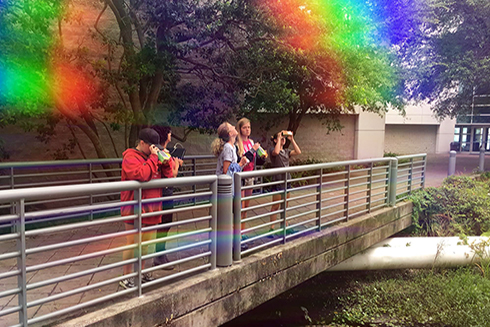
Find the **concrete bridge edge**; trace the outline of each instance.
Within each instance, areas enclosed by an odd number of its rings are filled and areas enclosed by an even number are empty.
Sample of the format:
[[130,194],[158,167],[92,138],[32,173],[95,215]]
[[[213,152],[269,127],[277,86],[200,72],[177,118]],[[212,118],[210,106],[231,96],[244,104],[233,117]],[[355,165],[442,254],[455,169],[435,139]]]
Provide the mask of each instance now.
[[151,291],[139,298],[130,298],[126,301],[114,303],[74,319],[54,322],[50,326],[78,327],[125,326],[137,327],[158,326],[217,326],[233,319],[348,258],[393,235],[411,225],[412,204],[408,201],[393,207],[380,210],[331,227],[324,230],[254,254],[229,267],[206,272]]

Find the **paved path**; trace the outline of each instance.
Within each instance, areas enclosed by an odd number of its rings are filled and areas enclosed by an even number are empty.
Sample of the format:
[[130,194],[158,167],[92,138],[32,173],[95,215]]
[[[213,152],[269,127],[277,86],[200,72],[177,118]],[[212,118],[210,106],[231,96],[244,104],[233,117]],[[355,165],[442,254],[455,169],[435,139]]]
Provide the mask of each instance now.
[[[449,153],[445,154],[429,154],[427,160],[427,171],[426,186],[434,186],[436,187],[441,185],[443,180],[447,177],[449,162]],[[474,170],[478,167],[479,161],[479,155],[461,154],[457,154],[456,165],[456,175],[467,175],[472,174]],[[487,154],[486,159],[487,163],[486,164],[487,168],[490,168],[490,156]]]

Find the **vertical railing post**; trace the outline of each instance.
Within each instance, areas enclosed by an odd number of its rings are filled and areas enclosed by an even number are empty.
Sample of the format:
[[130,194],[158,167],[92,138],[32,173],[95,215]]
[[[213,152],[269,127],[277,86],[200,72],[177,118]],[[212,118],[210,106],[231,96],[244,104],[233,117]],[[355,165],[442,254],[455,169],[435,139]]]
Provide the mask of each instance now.
[[[10,167],[10,189],[14,189],[15,188],[14,179],[14,167]],[[16,207],[16,203],[14,202],[10,202],[10,213],[13,214],[15,213]],[[15,227],[13,224],[11,227],[11,231],[14,232],[15,228]]]
[[26,249],[25,226],[25,199],[20,199],[16,204],[16,213],[18,217],[15,224],[15,232],[19,234],[17,241],[17,250],[20,254],[17,260],[17,270],[21,272],[18,276],[18,287],[21,291],[18,295],[18,305],[22,308],[19,312],[19,323],[23,326],[27,326],[28,317],[27,314],[27,293],[26,286],[27,282],[26,273]]
[[480,147],[479,160],[479,172],[483,172],[485,171],[484,167],[485,157],[485,150],[484,146],[482,146]]
[[[193,171],[192,176],[197,176],[197,167],[196,158],[193,158],[192,161]],[[192,188],[194,195],[197,191],[196,184],[193,184]],[[194,197],[193,200],[193,204],[195,207],[196,203],[196,197]]]
[[287,243],[286,242],[287,230],[287,211],[286,213],[287,208],[287,204],[288,184],[287,173],[283,174],[284,179],[284,183],[283,188],[284,186],[284,191],[283,195],[284,197],[281,206],[282,211],[281,212],[281,226],[283,233],[283,244]]
[[222,267],[230,266],[233,261],[232,253],[233,241],[233,225],[232,202],[232,179],[229,175],[218,175],[218,188],[217,227],[217,251],[216,262],[217,266]]
[[349,207],[350,195],[349,197],[350,189],[350,165],[351,164],[347,165],[347,176],[344,186],[345,184],[345,198],[344,196],[345,201],[344,210],[345,208],[346,219],[348,222],[349,218]]
[[216,269],[217,247],[217,201],[218,179],[211,183],[210,188],[212,193],[210,201],[212,206],[210,210],[211,220],[211,229],[212,227],[211,236],[211,243],[210,247],[211,253],[210,261],[211,265],[211,269]]
[[425,187],[426,177],[427,159],[427,155],[423,156],[423,164],[422,181],[422,189],[426,188]]
[[[89,166],[89,183],[91,184],[93,183],[92,174],[92,164],[90,161]],[[89,203],[91,207],[93,204],[93,196],[91,193],[89,196]],[[92,221],[93,219],[93,210],[90,210],[90,215],[89,220]]]
[[137,209],[138,211],[137,218],[134,225],[137,230],[136,238],[137,246],[136,250],[138,258],[134,265],[134,271],[138,273],[135,279],[136,285],[138,289],[138,296],[142,296],[142,274],[141,270],[142,266],[142,225],[142,191],[141,186],[134,192],[135,196],[138,203]]
[[368,190],[368,211],[370,214],[371,210],[372,194],[372,189],[373,179],[372,181],[373,175],[373,162],[371,162],[370,165],[369,179]]
[[413,162],[414,158],[411,158],[410,161],[410,165],[408,177],[408,195],[412,194],[412,190],[413,176]]
[[237,261],[241,261],[241,176],[237,173],[233,175],[234,181],[233,185],[234,189],[233,206],[233,260]]
[[396,204],[397,179],[398,177],[398,159],[394,159],[390,161],[389,175],[388,188],[388,197],[389,201],[388,202],[389,206],[395,206]]
[[323,170],[321,167],[319,170],[319,181],[317,189],[317,199],[318,203],[317,205],[318,215],[317,226],[319,231],[321,230],[321,226],[322,210],[322,192],[323,174]]
[[449,164],[448,172],[448,176],[451,176],[455,174],[456,164],[456,151],[450,151]]

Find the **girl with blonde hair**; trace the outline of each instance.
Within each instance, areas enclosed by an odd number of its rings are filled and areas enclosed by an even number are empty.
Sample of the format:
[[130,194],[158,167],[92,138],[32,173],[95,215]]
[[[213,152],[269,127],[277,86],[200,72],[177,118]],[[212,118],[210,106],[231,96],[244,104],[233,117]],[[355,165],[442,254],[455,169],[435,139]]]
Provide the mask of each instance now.
[[[223,122],[217,129],[218,137],[213,142],[211,146],[213,154],[218,157],[218,160],[216,170],[216,174],[218,175],[227,173],[231,163],[237,163],[238,158],[235,147],[236,138],[238,134],[234,126],[227,122]],[[241,168],[247,163],[247,159],[243,156],[238,164]]]
[[[243,167],[241,171],[250,171],[254,170],[256,162],[256,152],[260,146],[260,143],[255,143],[250,137],[251,131],[251,127],[250,120],[244,117],[238,121],[237,125],[238,137],[237,135],[238,156],[243,157],[245,153],[250,152],[254,160],[252,160]],[[250,186],[254,185],[254,177],[244,179],[244,186]],[[247,190],[242,190],[241,194],[242,198],[252,195],[253,189],[245,189]],[[242,209],[249,207],[250,204],[250,200],[242,201]],[[241,220],[246,219],[247,215],[247,211],[242,210],[241,215]],[[242,224],[242,231],[245,227],[244,222]]]

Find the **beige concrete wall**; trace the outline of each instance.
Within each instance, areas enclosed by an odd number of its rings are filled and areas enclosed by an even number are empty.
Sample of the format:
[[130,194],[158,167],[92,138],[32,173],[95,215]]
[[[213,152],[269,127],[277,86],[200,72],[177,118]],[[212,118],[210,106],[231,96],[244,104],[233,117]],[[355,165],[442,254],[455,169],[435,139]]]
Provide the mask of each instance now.
[[355,137],[354,158],[357,159],[361,159],[378,158],[383,157],[384,151],[385,125],[385,117],[375,113],[360,111],[356,123]]
[[436,143],[438,126],[432,125],[386,125],[385,130],[385,152],[391,152],[399,154],[431,153],[436,153]]
[[[326,161],[336,161],[354,158],[354,137],[356,116],[341,116],[341,124],[345,127],[339,132],[332,132],[328,134],[325,128],[315,115],[308,115],[303,120],[295,138],[303,153],[296,159],[307,159],[308,157]],[[23,161],[47,161],[54,160],[54,154],[58,148],[62,147],[72,136],[66,125],[60,124],[58,130],[58,135],[46,144],[36,138],[36,131],[26,132],[19,127],[9,126],[0,130],[0,137],[4,142],[4,147],[11,157],[6,161],[14,162]],[[192,131],[183,144],[189,154],[211,154],[210,145],[217,135],[201,134]],[[270,136],[276,131],[287,128],[287,119],[275,120],[280,122],[278,126],[268,129],[259,122],[252,122],[252,138],[264,144],[266,149],[271,146]],[[116,153],[110,140],[102,126],[98,126],[109,157],[121,156],[125,149],[123,132],[111,132],[116,146]],[[82,132],[76,132],[87,158],[98,158],[88,138]],[[69,153],[69,159],[83,159],[82,155],[77,146],[73,153]],[[173,134],[182,135],[182,128],[173,128]]]
[[[341,131],[337,131],[328,133],[326,128],[316,115],[306,115],[303,119],[295,137],[297,143],[302,151],[302,154],[295,158],[301,160],[311,158],[331,162],[329,161],[349,160],[354,158],[355,126],[356,116],[352,115],[345,115],[340,118],[340,122],[343,127]],[[282,120],[278,118],[278,125],[269,129],[259,122],[252,122],[252,138],[257,141],[265,143],[267,148],[272,146],[270,138],[273,133],[287,128],[287,119],[283,118]]]

